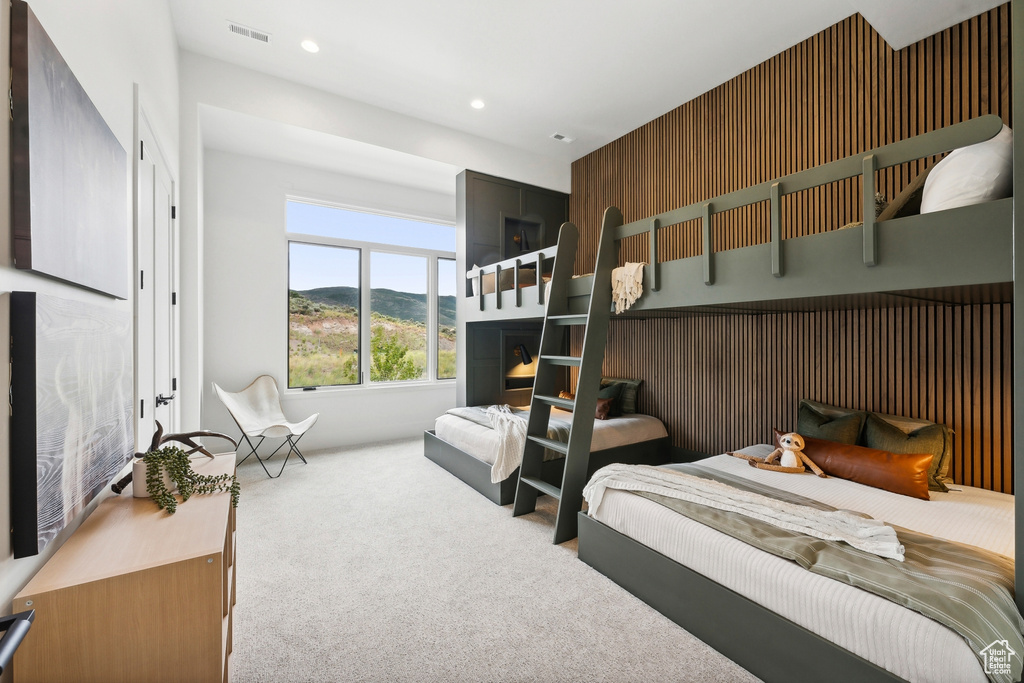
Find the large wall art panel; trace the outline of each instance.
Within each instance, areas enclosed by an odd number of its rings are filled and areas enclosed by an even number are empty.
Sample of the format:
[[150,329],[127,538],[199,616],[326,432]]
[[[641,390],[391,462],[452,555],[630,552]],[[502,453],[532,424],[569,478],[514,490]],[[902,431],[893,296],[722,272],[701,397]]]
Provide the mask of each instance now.
[[39,553],[110,482],[131,457],[134,449],[132,335],[131,312],[27,292],[11,293],[11,466],[13,545],[15,558]]
[[29,270],[122,299],[129,297],[129,191],[127,154],[27,4],[17,0],[12,3],[11,69],[12,161],[12,218],[13,246],[16,268]]

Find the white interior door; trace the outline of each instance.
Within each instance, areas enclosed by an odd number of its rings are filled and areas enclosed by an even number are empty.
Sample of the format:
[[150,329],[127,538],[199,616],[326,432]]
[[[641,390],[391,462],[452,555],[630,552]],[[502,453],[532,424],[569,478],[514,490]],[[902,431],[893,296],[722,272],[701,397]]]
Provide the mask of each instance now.
[[147,449],[155,429],[155,421],[159,420],[165,432],[178,431],[177,368],[178,331],[176,309],[177,255],[177,238],[173,203],[174,183],[158,144],[142,110],[138,109],[138,143],[136,151],[136,235],[138,271],[136,285],[136,381],[137,438],[139,450]]

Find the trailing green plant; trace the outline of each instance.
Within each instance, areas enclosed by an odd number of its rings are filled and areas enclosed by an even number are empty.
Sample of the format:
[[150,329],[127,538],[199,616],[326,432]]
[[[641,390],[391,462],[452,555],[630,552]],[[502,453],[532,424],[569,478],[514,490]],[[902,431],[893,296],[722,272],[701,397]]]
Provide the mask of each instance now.
[[178,501],[173,492],[166,487],[162,472],[167,472],[170,479],[177,487],[183,503],[193,495],[230,492],[232,507],[237,507],[240,493],[240,486],[234,474],[212,475],[200,475],[193,470],[187,453],[181,449],[174,446],[166,446],[158,450],[151,451],[145,455],[147,492],[156,504],[170,514],[174,514],[178,505]]

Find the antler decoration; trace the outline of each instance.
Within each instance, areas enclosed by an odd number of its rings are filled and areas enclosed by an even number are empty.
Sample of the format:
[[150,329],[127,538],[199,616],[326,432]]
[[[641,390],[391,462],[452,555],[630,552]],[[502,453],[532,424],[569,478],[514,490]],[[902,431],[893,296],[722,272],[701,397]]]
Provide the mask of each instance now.
[[[224,434],[206,430],[202,430],[185,433],[164,435],[161,423],[157,419],[156,428],[149,450],[145,453],[138,452],[134,453],[135,458],[144,459],[148,453],[157,451],[162,444],[172,441],[182,443],[191,449],[185,452],[187,456],[199,452],[210,458],[214,457],[206,448],[192,440],[198,437],[209,437],[225,439],[237,448],[237,441]],[[129,472],[126,476],[111,485],[111,490],[116,494],[120,494],[132,480],[132,472]]]

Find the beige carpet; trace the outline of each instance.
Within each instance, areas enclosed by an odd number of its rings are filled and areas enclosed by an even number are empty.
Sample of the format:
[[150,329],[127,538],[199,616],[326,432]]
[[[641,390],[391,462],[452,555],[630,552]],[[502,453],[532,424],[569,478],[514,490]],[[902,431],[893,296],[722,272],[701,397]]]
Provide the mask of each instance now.
[[577,559],[575,542],[552,545],[552,508],[519,518],[511,517],[511,506],[498,507],[423,456],[421,439],[307,455],[307,466],[293,458],[280,479],[269,480],[252,458],[238,469],[242,487],[237,527],[237,602],[234,615],[233,680],[237,683],[319,681],[740,681],[757,679]]

